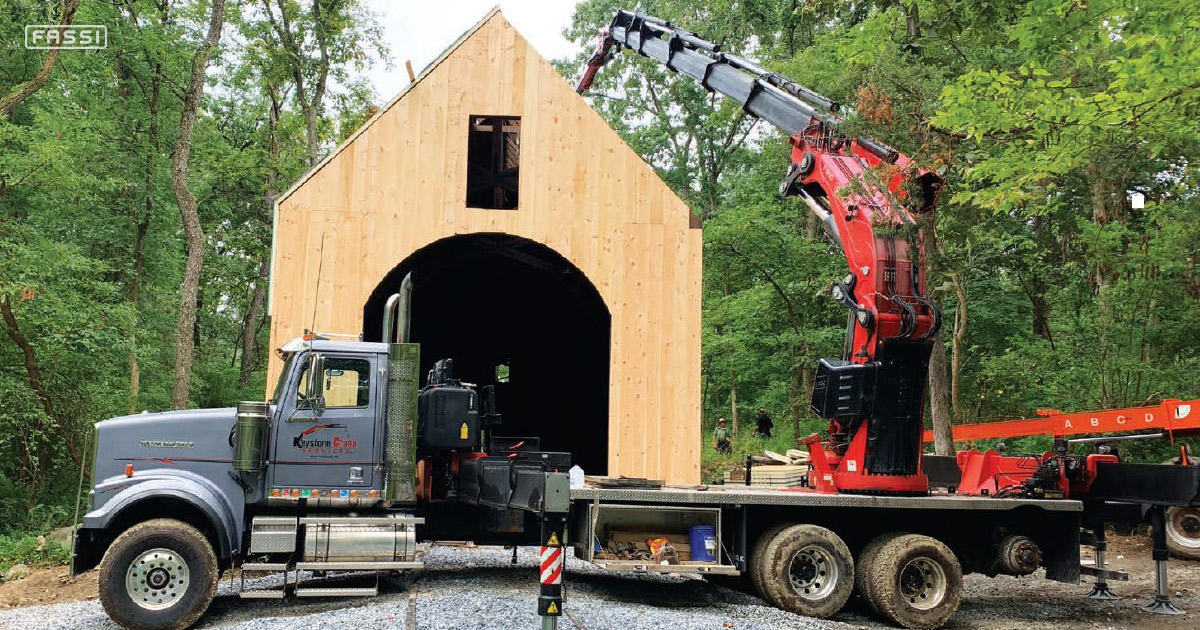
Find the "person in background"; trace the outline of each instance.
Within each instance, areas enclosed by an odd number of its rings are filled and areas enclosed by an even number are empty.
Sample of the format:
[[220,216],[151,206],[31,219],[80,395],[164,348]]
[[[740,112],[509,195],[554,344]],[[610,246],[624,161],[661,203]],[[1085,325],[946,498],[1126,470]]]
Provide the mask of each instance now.
[[727,453],[731,452],[731,446],[730,433],[726,426],[726,419],[722,417],[718,419],[716,427],[713,434],[714,446],[719,453]]
[[761,407],[757,409],[756,425],[754,433],[758,436],[764,438],[772,438],[771,430],[773,427],[773,423],[771,419],[767,414],[764,408]]

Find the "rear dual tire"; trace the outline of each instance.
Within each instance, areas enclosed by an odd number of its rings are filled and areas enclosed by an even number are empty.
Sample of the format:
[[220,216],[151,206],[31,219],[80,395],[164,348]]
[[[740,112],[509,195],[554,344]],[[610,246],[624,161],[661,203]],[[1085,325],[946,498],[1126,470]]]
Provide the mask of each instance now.
[[856,586],[859,593],[876,613],[893,623],[916,630],[930,630],[941,627],[953,616],[961,603],[962,591],[962,573],[960,564],[951,550],[943,543],[929,536],[893,533],[880,536],[865,547],[859,556]]
[[765,599],[779,608],[801,615],[822,618],[830,617],[840,611],[852,592],[854,583],[854,562],[848,547],[834,532],[820,526],[801,524],[772,529],[761,537],[752,555],[752,579],[756,588]]

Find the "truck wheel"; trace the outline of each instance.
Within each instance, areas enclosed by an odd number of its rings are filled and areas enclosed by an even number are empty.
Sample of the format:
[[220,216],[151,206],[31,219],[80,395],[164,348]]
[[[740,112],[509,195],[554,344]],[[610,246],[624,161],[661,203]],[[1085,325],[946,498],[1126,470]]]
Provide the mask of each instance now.
[[174,519],[154,519],[134,526],[117,537],[105,554],[100,564],[99,581],[99,598],[108,615],[121,626],[134,630],[181,630],[194,624],[206,611],[215,594],[219,575],[217,561],[211,546],[202,533],[190,525]]
[[1200,508],[1190,507],[1171,507],[1166,510],[1166,540],[1169,551],[1174,557],[1187,560],[1200,560]]
[[789,526],[785,525],[778,525],[764,531],[756,541],[751,551],[747,568],[750,575],[750,580],[754,590],[760,597],[769,601],[764,580],[770,572],[770,563],[766,560],[768,547],[770,543],[776,540],[779,533]]
[[[892,540],[905,534],[899,532],[893,532],[880,535],[870,541],[860,552],[855,562],[855,591],[860,598],[865,601],[870,608],[875,609],[875,599],[871,592],[871,583],[868,578],[870,571],[880,550]],[[883,613],[878,610],[874,610],[878,615]]]
[[926,535],[905,534],[888,539],[869,559],[869,566],[860,566],[860,571],[865,572],[865,590],[872,607],[888,620],[907,628],[929,630],[941,627],[958,610],[962,594],[962,579],[961,566],[953,552],[943,543]]
[[782,529],[766,546],[762,560],[766,564],[762,580],[767,599],[779,608],[802,615],[826,619],[840,611],[852,592],[854,583],[854,566],[852,556],[846,544],[832,531],[815,525],[801,524]]

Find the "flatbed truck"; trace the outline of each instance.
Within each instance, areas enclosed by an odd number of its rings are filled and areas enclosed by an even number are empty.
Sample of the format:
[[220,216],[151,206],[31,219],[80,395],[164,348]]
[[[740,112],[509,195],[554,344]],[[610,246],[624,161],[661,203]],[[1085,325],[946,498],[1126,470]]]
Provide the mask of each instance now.
[[[268,598],[372,595],[377,588],[321,588],[302,579],[306,571],[386,573],[420,568],[419,544],[444,540],[541,547],[544,567],[538,610],[549,617],[561,614],[562,546],[574,546],[576,556],[608,569],[743,576],[771,603],[799,614],[827,617],[837,613],[855,590],[885,618],[908,628],[933,628],[945,623],[959,606],[964,573],[1027,575],[1043,567],[1047,578],[1072,583],[1080,579],[1080,537],[1115,519],[1143,520],[1150,501],[1190,502],[1196,491],[1195,466],[1159,466],[1155,469],[1193,475],[1159,480],[1186,489],[1172,497],[1094,497],[1090,500],[955,495],[892,496],[820,492],[814,488],[772,489],[733,485],[665,487],[657,489],[568,488],[569,454],[537,451],[535,437],[499,437],[499,416],[476,387],[453,380],[448,363],[440,361],[418,391],[419,345],[407,343],[369,343],[312,337],[285,348],[286,365],[271,403],[245,403],[238,408],[134,415],[98,423],[91,506],[75,536],[71,570],[77,573],[100,565],[100,599],[111,618],[128,628],[185,628],[195,623],[209,606],[220,574],[233,570],[274,572],[284,577],[271,589],[241,591],[241,597]],[[660,564],[652,560],[611,558],[596,549],[616,532],[653,532],[681,541],[696,524],[713,528],[713,560]]]

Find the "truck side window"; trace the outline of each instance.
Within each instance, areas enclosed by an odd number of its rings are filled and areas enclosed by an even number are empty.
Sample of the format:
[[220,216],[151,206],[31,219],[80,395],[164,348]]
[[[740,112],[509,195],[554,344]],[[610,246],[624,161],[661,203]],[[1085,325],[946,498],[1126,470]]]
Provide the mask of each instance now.
[[[323,387],[326,408],[366,407],[370,402],[370,364],[368,360],[346,358],[326,357],[324,364]],[[306,365],[301,374],[298,390],[298,399],[306,389],[309,374]]]

